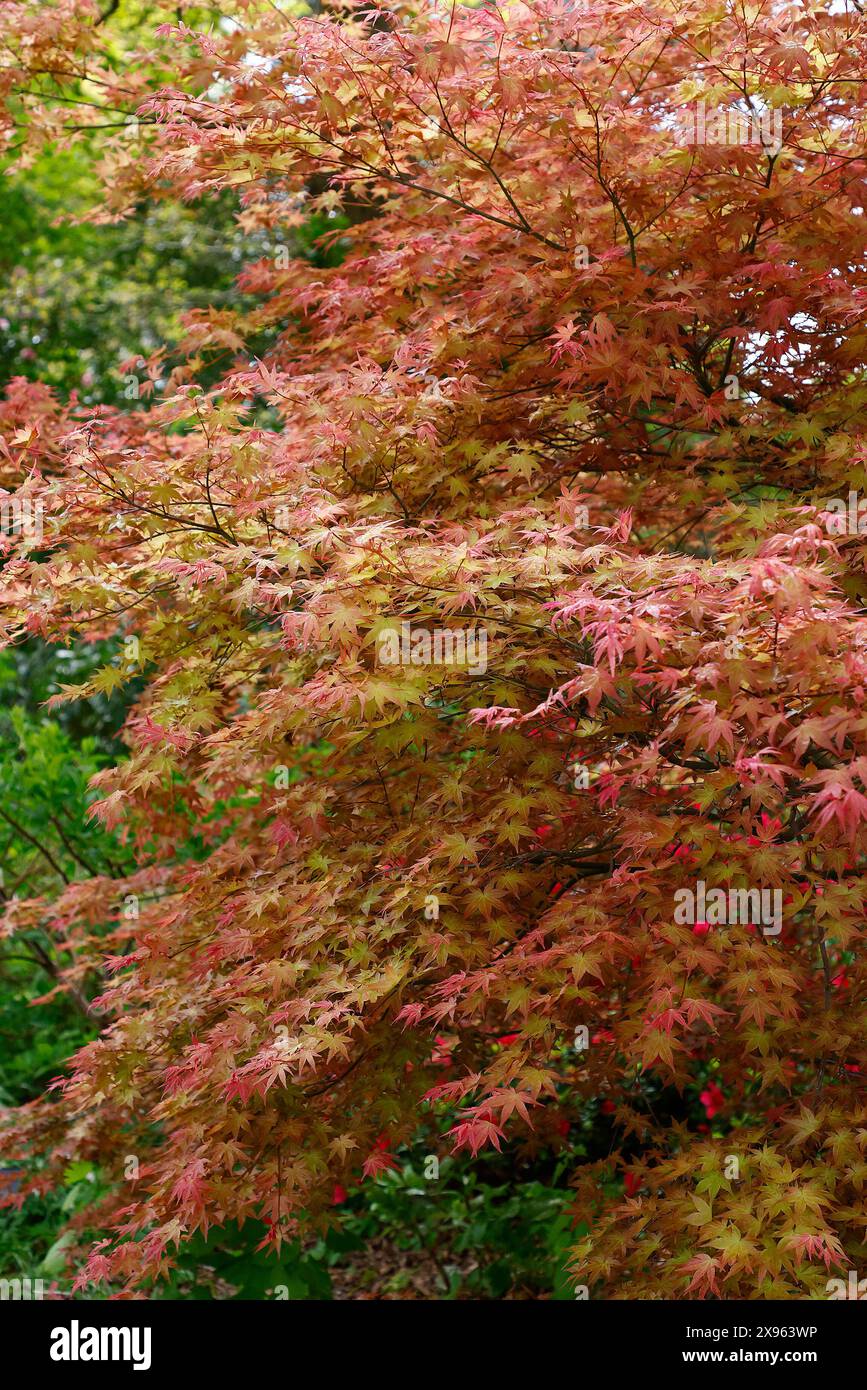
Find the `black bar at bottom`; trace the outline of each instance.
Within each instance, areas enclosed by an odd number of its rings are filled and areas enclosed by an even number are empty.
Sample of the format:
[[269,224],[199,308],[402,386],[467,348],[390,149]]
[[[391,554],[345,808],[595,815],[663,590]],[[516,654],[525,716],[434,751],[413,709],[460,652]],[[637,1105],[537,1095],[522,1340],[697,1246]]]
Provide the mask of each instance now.
[[857,1300],[845,1301],[733,1302],[438,1302],[367,1300],[354,1302],[42,1301],[0,1302],[0,1328],[7,1350],[13,1346],[23,1365],[58,1383],[133,1376],[135,1381],[187,1372],[215,1376],[219,1386],[234,1376],[270,1381],[275,1371],[287,1380],[309,1375],[318,1362],[325,1383],[359,1371],[423,1383],[484,1369],[485,1379],[511,1387],[516,1379],[515,1352],[548,1365],[551,1379],[559,1380],[570,1365],[575,1376],[598,1365],[617,1374],[632,1370],[644,1376],[678,1374],[699,1383],[707,1371],[763,1370],[774,1379],[779,1372],[811,1370],[819,1379],[861,1362],[865,1321]]

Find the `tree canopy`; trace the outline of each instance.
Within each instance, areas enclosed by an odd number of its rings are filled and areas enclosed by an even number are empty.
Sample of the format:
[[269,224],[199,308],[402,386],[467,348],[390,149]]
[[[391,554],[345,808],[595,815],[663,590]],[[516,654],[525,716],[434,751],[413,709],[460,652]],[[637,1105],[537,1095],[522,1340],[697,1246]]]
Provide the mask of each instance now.
[[[190,309],[179,342],[145,358],[139,407],[63,399],[38,381],[13,380],[0,411],[2,486],[43,516],[42,536],[10,532],[0,586],[4,640],[113,642],[107,662],[51,699],[54,707],[135,684],[121,736],[129,755],[93,774],[91,816],[123,846],[123,861],[6,905],[4,934],[46,929],[68,954],[61,982],[90,989],[101,1027],[54,1089],[9,1117],[1,1152],[30,1167],[10,1199],[47,1191],[71,1161],[98,1162],[113,1180],[88,1222],[99,1243],[79,1253],[79,1280],[131,1291],[170,1269],[178,1245],[223,1224],[261,1219],[268,1249],[331,1224],[337,1189],[386,1171],[426,1114],[439,1128],[438,1151],[475,1154],[568,1133],[578,1105],[597,1104],[612,1123],[612,1153],[575,1165],[573,1279],[597,1297],[813,1297],[863,1249],[867,760],[865,554],[857,491],[865,488],[865,109],[867,18],[850,5],[638,0],[328,9],[300,17],[275,4],[147,10],[147,38],[105,40],[95,6],[9,4],[21,40],[4,72],[9,145],[24,164],[47,142],[99,141],[106,219],[128,217],[145,198],[176,204],[236,196],[239,228],[266,248],[239,275],[243,303]],[[697,137],[696,109],[747,125],[748,139]],[[705,1093],[709,1124],[697,1125],[681,1098]],[[613,1201],[601,1188],[612,1168],[625,1182]]]

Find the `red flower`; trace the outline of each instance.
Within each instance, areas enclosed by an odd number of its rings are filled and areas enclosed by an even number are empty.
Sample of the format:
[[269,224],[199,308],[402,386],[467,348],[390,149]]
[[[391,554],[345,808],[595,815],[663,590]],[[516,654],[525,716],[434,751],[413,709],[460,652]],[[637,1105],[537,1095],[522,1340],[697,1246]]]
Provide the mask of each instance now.
[[712,1119],[725,1105],[725,1095],[717,1083],[711,1081],[706,1089],[700,1093],[700,1101],[704,1106],[708,1119]]

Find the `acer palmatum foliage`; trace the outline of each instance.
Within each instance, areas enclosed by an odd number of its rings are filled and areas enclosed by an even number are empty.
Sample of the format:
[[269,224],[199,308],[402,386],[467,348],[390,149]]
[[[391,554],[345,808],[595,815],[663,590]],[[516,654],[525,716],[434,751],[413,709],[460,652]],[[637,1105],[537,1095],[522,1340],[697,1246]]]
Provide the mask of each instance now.
[[[98,1214],[106,1235],[79,1275],[132,1289],[146,1285],[195,1230],[257,1214],[275,1242],[329,1221],[333,1189],[382,1169],[427,1108],[455,1117],[442,1147],[505,1146],[583,1101],[603,1100],[616,1136],[610,1161],[576,1167],[576,1279],[598,1297],[822,1297],[829,1272],[863,1259],[865,992],[863,871],[867,809],[865,537],[827,525],[827,503],[865,485],[865,19],[857,6],[543,1],[496,8],[394,7],[376,17],[343,11],[299,21],[243,4],[231,34],[166,30],[153,41],[178,67],[171,87],[149,95],[133,62],[123,102],[142,102],[133,143],[111,135],[106,151],[109,215],[149,190],[188,199],[235,187],[246,226],[285,236],[313,212],[355,209],[337,269],[278,254],[243,271],[246,312],[190,315],[184,359],[146,410],[88,418],[19,383],[3,407],[3,480],[42,499],[51,551],[14,551],[1,576],[5,633],[61,642],[121,633],[133,656],[68,699],[146,675],[126,726],[129,759],[100,778],[95,814],[135,843],[140,869],[130,881],[86,880],[7,912],[8,932],[42,921],[73,953],[70,982],[105,963],[104,1025],[57,1091],[13,1117],[4,1152],[42,1159],[27,1188],[49,1187],[72,1157],[97,1161],[118,1183]],[[484,630],[486,669],[378,661],[382,629],[407,622],[425,631]],[[675,919],[676,893],[712,887],[782,891],[783,929]],[[684,143],[682,115],[692,106],[780,114],[782,145]],[[80,71],[104,64],[93,13],[80,6],[17,10]],[[702,1088],[715,1134],[655,1114],[659,1088]],[[24,146],[63,136],[69,117],[48,100],[31,108]],[[602,1198],[601,1169],[629,1167],[622,1199]],[[35,39],[17,51],[22,82],[46,61]],[[195,385],[203,362],[225,371],[215,389]],[[445,1084],[434,1051],[446,1039],[452,1064]],[[138,1181],[122,1180],[128,1154],[141,1158]],[[120,911],[129,894],[141,899],[138,922]],[[200,858],[177,855],[195,830]]]

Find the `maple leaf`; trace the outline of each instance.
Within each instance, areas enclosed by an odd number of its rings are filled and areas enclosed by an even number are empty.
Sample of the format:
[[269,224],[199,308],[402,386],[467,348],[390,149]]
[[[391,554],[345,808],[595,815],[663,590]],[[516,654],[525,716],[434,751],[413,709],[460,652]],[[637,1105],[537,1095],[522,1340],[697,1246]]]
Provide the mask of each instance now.
[[718,1261],[706,1253],[698,1253],[682,1264],[681,1269],[683,1273],[688,1273],[692,1276],[685,1290],[686,1295],[694,1294],[699,1297],[704,1297],[710,1294],[718,1295],[716,1278],[719,1268]]
[[457,1152],[464,1148],[468,1148],[473,1158],[485,1144],[491,1144],[499,1151],[503,1130],[491,1120],[478,1117],[457,1124],[447,1132],[454,1137],[453,1151]]
[[104,825],[107,830],[111,830],[123,820],[124,815],[123,802],[126,794],[122,789],[118,789],[102,799],[92,803],[88,810],[88,816],[98,820]]

